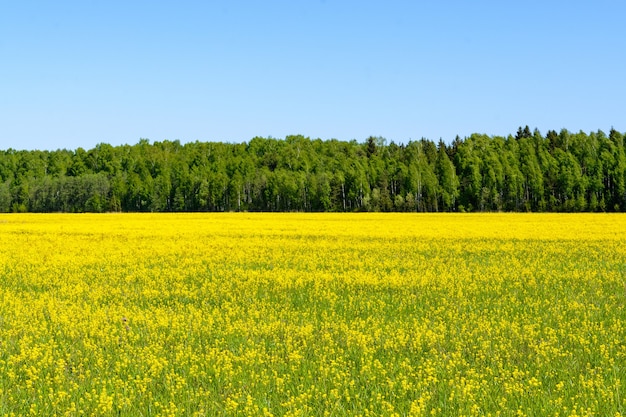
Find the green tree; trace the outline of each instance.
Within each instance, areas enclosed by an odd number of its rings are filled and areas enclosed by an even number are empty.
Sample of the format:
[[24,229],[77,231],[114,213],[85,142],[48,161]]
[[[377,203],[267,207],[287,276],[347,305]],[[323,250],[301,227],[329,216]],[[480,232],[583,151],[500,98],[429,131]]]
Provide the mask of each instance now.
[[456,175],[455,168],[448,156],[446,146],[442,141],[439,142],[437,159],[435,165],[435,169],[439,184],[439,196],[440,206],[442,210],[447,211],[455,210],[456,200],[459,194],[459,181]]

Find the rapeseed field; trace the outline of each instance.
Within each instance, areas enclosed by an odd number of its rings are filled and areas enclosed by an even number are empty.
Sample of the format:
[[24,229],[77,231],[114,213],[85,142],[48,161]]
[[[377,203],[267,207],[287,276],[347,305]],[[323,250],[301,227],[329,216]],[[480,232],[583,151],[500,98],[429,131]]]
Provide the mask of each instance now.
[[0,215],[0,416],[577,416],[620,416],[626,413],[626,215],[497,214],[238,214]]

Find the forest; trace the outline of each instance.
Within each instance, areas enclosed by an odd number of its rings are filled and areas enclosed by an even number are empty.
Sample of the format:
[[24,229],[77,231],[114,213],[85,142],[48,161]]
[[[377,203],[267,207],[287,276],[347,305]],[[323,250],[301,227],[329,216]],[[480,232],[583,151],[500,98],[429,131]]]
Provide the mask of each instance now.
[[424,212],[476,212],[499,211],[524,212],[620,212],[626,211],[626,160],[623,134],[612,128],[607,136],[603,131],[573,133],[563,128],[559,133],[551,129],[545,136],[527,126],[506,137],[476,134],[448,143],[423,139],[399,145],[379,137],[369,137],[364,142],[312,139],[300,135],[288,136],[284,139],[256,137],[244,143],[157,141],[141,140],[135,145],[112,146],[102,142],[91,149],[44,151],[0,150],[0,212],[194,212],[198,211],[345,212],[371,211]]

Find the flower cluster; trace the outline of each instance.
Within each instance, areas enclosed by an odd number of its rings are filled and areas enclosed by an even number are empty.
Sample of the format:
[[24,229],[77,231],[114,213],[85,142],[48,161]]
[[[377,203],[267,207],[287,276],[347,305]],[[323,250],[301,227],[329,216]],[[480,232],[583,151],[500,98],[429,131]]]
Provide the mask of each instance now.
[[306,416],[537,416],[618,416],[626,412],[626,217],[620,215],[492,214],[462,215],[366,214],[236,214],[1,215],[0,225],[0,415]]

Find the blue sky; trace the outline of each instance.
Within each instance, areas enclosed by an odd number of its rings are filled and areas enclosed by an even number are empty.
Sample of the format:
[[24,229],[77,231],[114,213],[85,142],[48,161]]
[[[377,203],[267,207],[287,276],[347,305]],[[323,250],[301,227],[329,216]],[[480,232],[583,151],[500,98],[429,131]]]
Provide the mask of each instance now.
[[293,133],[316,138],[364,141],[371,134],[398,143],[424,138],[448,141],[475,133],[507,136],[526,124],[541,131],[567,129],[571,131],[626,130],[626,3],[620,0],[572,1],[341,1],[337,0],[245,1],[0,1],[0,149],[88,149],[103,141],[114,145],[138,143],[138,139],[243,142],[257,136],[282,138]]

